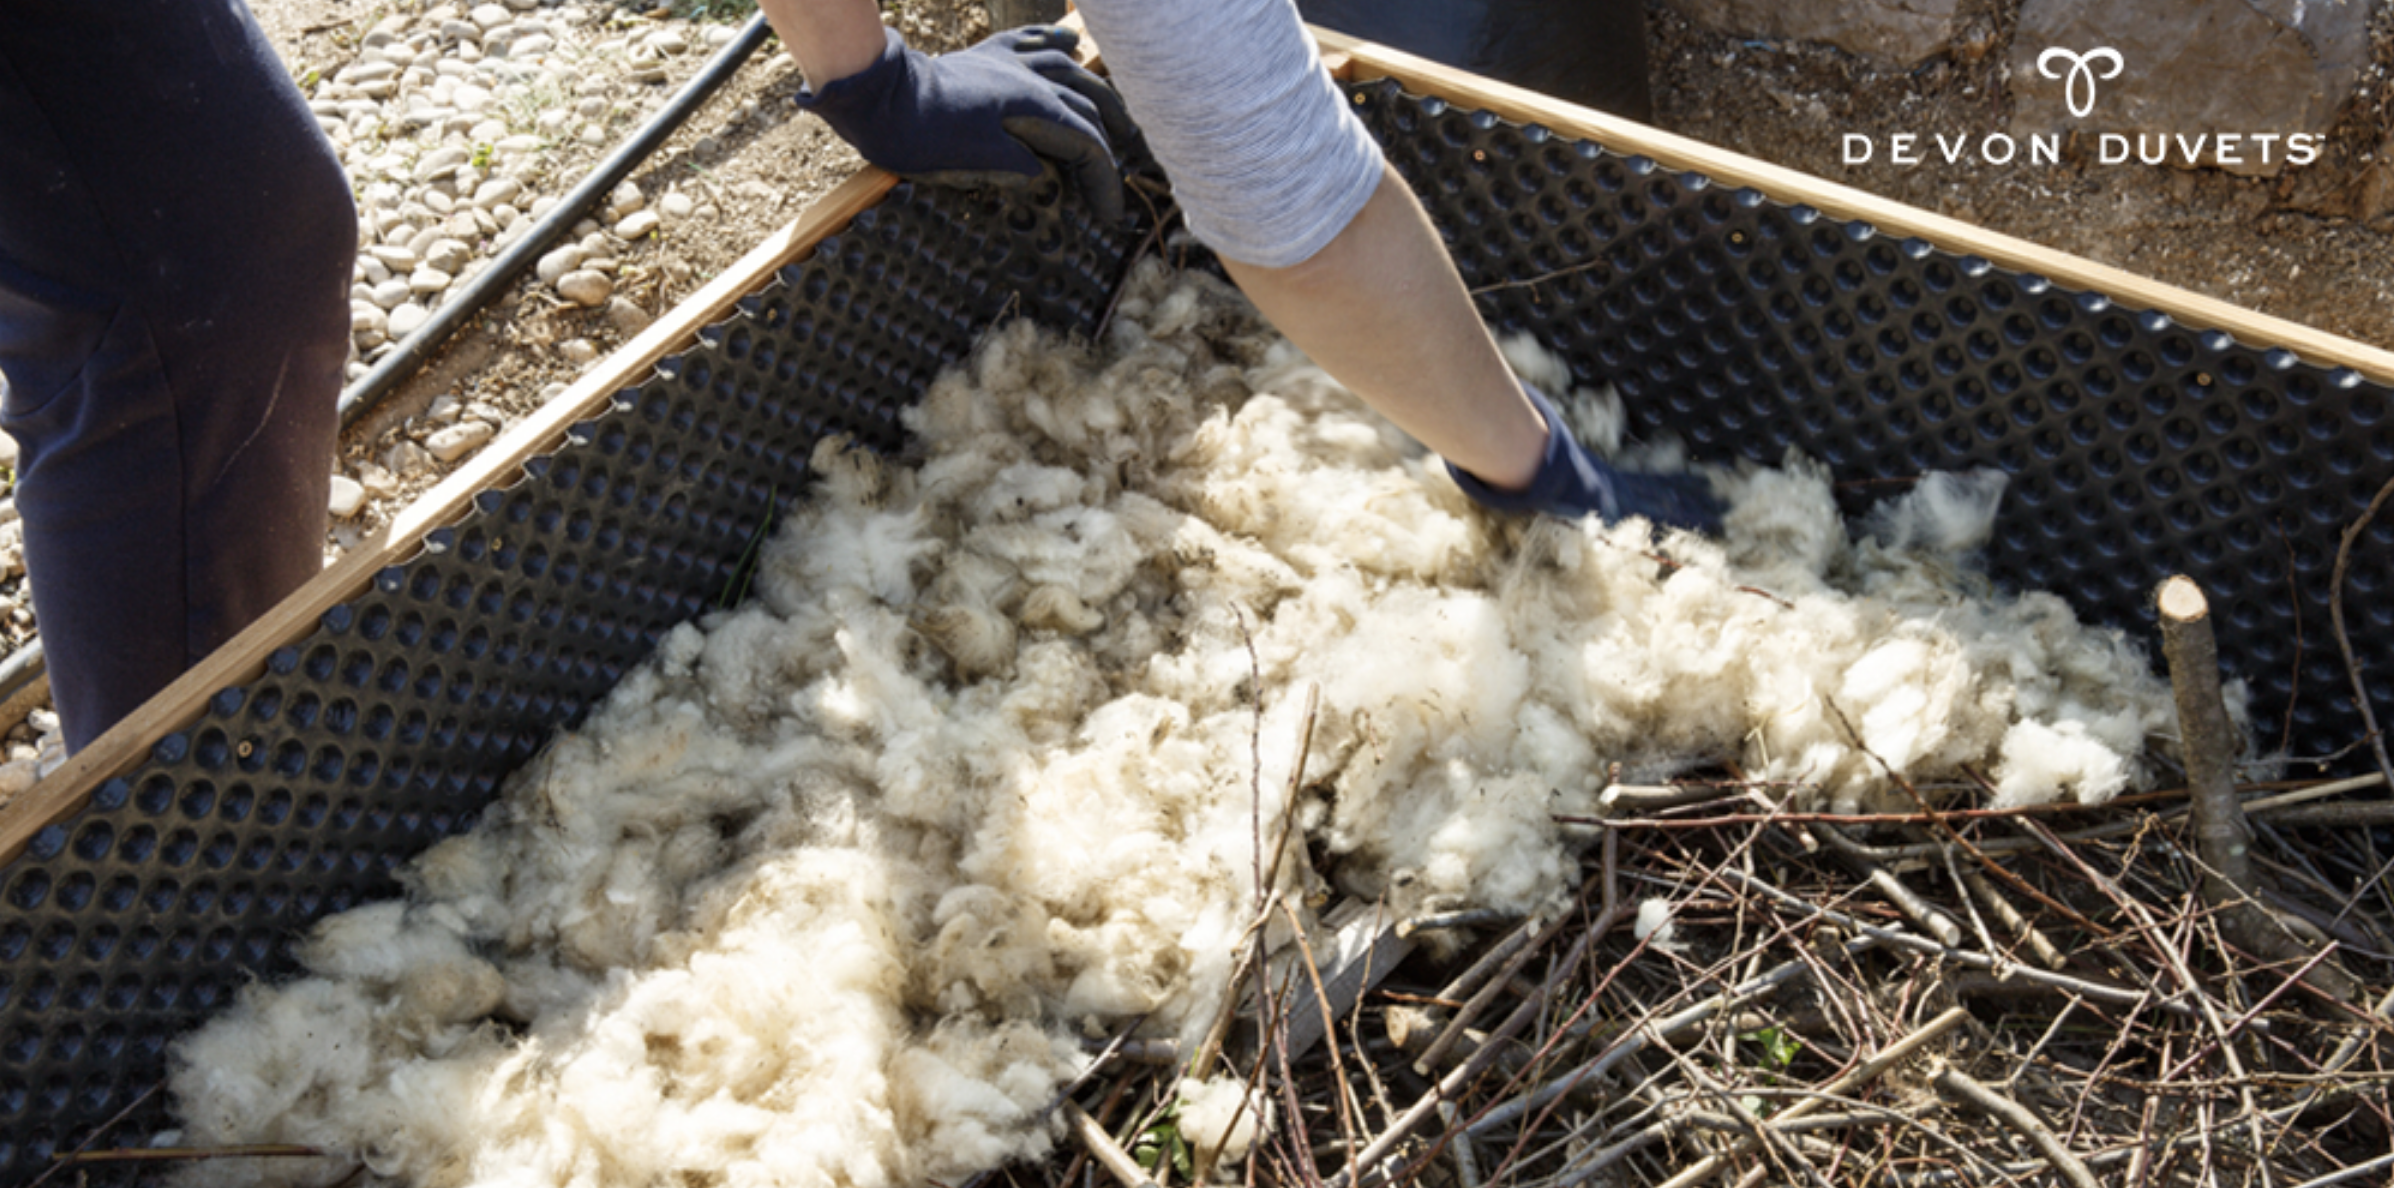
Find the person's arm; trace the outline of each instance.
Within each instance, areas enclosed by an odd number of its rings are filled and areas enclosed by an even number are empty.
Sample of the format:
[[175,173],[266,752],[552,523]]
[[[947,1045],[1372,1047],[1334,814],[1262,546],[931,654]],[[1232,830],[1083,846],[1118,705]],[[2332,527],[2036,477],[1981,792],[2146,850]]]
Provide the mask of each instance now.
[[881,56],[885,42],[884,28],[875,0],[760,0],[760,9],[799,65],[809,86],[816,89],[865,69]]
[[1393,170],[1324,68],[1291,0],[1083,0],[1081,12],[1173,187],[1191,231],[1215,250],[1238,285],[1284,335],[1379,412],[1446,459],[1463,491],[1490,509],[1618,518],[1642,515],[1662,526],[1718,529],[1719,509],[1700,477],[1623,475],[1585,451],[1543,398],[1512,376],[1417,199]]
[[1222,258],[1232,278],[1277,329],[1376,410],[1442,457],[1500,490],[1527,487],[1544,455],[1548,429],[1519,386],[1473,306],[1439,238],[1409,187],[1384,165],[1382,179],[1363,209],[1323,248],[1298,264],[1273,269]]

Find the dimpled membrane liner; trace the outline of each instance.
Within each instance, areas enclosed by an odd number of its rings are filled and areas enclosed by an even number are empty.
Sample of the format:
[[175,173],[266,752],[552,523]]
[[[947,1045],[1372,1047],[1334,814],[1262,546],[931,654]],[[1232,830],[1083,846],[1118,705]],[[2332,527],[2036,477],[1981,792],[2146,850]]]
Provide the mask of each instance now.
[[[222,691],[129,774],[101,785],[86,808],[43,830],[0,876],[0,1186],[23,1184],[162,1079],[170,1040],[228,1002],[245,980],[295,969],[288,947],[317,918],[396,893],[395,868],[434,842],[471,827],[509,773],[605,694],[673,625],[740,597],[754,544],[807,488],[806,461],[819,438],[841,432],[885,453],[903,449],[899,412],[996,321],[1016,314],[1089,333],[1153,222],[1101,230],[1051,183],[1014,200],[902,185],[670,360],[507,487],[481,493],[463,521],[428,535],[417,558],[379,573],[368,590],[325,614],[312,634],[275,652],[255,683]],[[108,1135],[107,1145],[136,1145],[171,1120],[155,1095]]]
[[[393,869],[433,842],[471,826],[509,772],[594,702],[674,624],[741,595],[752,545],[805,487],[804,461],[821,435],[846,432],[885,452],[904,448],[897,412],[1004,316],[1091,331],[1151,224],[1101,230],[1051,184],[1014,201],[903,186],[779,278],[510,487],[481,494],[474,512],[275,657],[256,683],[228,690],[0,872],[0,1186],[23,1183],[129,1105],[107,1143],[136,1143],[169,1121],[156,1096],[167,1044],[251,979],[291,969],[287,945],[318,917],[394,893]],[[2385,387],[1990,265],[1489,116],[1373,84],[1352,88],[1357,107],[1431,211],[1494,327],[1533,335],[1564,355],[1581,383],[1617,385],[1640,433],[1678,435],[1698,461],[1778,463],[1791,447],[1826,461],[1862,505],[1925,471],[1999,467],[2012,477],[1987,560],[1997,582],[2059,591],[2085,616],[2149,635],[2149,590],[2172,571],[2190,573],[2212,595],[2224,664],[2253,687],[2255,723],[2291,722],[2294,754],[2329,754],[2363,737],[2327,615],[2338,537],[2394,469]],[[2394,525],[2379,522],[2354,545],[2345,608],[2363,667],[2387,669]]]
[[[2249,682],[2260,749],[2308,757],[2342,753],[2366,737],[2330,620],[2339,539],[2394,472],[2394,403],[2385,385],[2260,346],[1933,247],[1601,148],[1377,83],[1350,88],[1358,110],[1426,203],[1492,327],[1530,334],[1563,354],[1580,383],[1617,385],[1638,434],[1679,436],[1695,461],[1778,465],[1791,447],[1828,463],[1855,511],[1928,471],[1997,467],[2010,477],[1985,560],[1995,582],[2062,594],[2083,617],[2156,640],[2151,591],[2173,572],[2192,576],[2210,597],[2225,675]],[[2394,517],[2376,519],[2354,544],[2345,576],[2345,618],[2364,672],[2394,673]]]

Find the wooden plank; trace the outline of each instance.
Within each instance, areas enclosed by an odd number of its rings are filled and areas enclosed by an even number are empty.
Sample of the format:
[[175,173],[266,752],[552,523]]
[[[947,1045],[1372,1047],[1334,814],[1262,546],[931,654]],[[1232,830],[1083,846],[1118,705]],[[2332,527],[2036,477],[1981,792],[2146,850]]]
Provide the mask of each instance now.
[[2315,365],[2348,368],[2380,383],[2394,384],[2394,353],[1931,212],[1624,119],[1479,76],[1317,26],[1313,28],[1325,56],[1343,55],[1349,82],[1391,78],[1409,90],[1600,144],[1619,153],[1646,156],[1672,170],[1699,172],[1721,185],[1752,188],[1779,202],[1808,205],[1836,218],[1864,221],[1886,235],[1919,238],[1953,253],[1980,256],[2006,269],[2038,275],[2067,288],[2099,293],[2126,307],[2159,310],[2188,328],[2223,330],[2250,347],[2285,347]]
[[693,343],[698,330],[727,316],[736,301],[764,286],[779,268],[803,257],[818,243],[880,200],[896,183],[894,176],[869,167],[809,206],[795,219],[587,372],[569,388],[517,424],[405,509],[382,532],[351,551],[71,758],[46,780],[0,808],[0,865],[15,860],[38,831],[79,811],[100,782],[135,769],[159,740],[196,717],[218,690],[256,679],[273,651],[310,634],[325,611],[366,591],[378,571],[416,556],[423,534],[463,518],[476,494],[519,478],[524,462],[559,445],[570,426],[604,411],[615,392],[643,380],[658,360]]

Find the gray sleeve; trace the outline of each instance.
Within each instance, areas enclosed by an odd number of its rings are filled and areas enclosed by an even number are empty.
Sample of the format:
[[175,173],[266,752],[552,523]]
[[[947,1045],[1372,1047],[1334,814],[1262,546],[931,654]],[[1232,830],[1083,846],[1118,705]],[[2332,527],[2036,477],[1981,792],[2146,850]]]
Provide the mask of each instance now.
[[1112,77],[1170,179],[1193,234],[1227,258],[1264,268],[1294,265],[1317,253],[1359,213],[1382,178],[1382,153],[1326,72],[1292,0],[1081,0],[1079,8]]

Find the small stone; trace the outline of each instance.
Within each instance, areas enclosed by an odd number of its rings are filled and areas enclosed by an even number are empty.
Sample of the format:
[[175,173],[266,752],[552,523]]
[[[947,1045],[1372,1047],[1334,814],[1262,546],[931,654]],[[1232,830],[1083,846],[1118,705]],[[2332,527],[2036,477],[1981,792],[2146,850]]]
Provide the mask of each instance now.
[[428,419],[445,424],[455,423],[460,417],[464,407],[463,402],[453,393],[443,393],[435,397],[424,414]]
[[456,209],[456,200],[448,194],[438,189],[427,189],[422,196],[423,204],[437,215],[447,216]]
[[361,255],[357,262],[357,272],[367,284],[379,284],[392,278],[392,274],[388,266],[369,255]]
[[628,180],[617,185],[610,194],[607,202],[618,218],[640,210],[646,205],[646,197],[637,185]]
[[379,498],[387,497],[396,494],[399,488],[397,478],[385,467],[368,462],[357,466],[357,481],[367,495]]
[[556,47],[555,39],[545,34],[530,34],[517,38],[508,45],[508,55],[512,58],[528,58],[549,52]]
[[568,244],[545,253],[536,264],[536,274],[543,283],[554,285],[564,276],[578,268],[589,255],[588,251],[577,244]]
[[448,288],[454,279],[453,275],[443,270],[426,266],[418,268],[410,277],[409,282],[411,290],[416,293],[429,295],[441,292]]
[[377,343],[388,336],[389,324],[388,314],[380,307],[372,304],[352,303],[352,336],[372,338]]
[[471,257],[472,253],[468,245],[454,238],[445,238],[434,241],[424,255],[422,265],[434,269],[455,275]]
[[690,45],[686,36],[681,30],[669,27],[658,31],[649,38],[647,44],[661,54],[668,55],[678,55],[688,52]]
[[473,203],[477,208],[488,210],[500,205],[509,204],[523,191],[521,183],[512,178],[498,177],[484,183],[475,191]]
[[382,461],[383,467],[402,481],[425,472],[432,467],[432,458],[423,448],[412,441],[402,440],[393,445],[385,454]]
[[616,297],[609,301],[606,310],[607,320],[618,332],[628,337],[646,328],[653,320],[649,314],[636,303],[626,298]]
[[447,175],[473,158],[469,149],[458,146],[447,146],[435,150],[419,160],[411,174],[417,181],[430,181]]
[[471,20],[485,31],[508,23],[512,19],[510,11],[501,4],[487,3],[474,7],[469,14]]
[[363,504],[366,493],[361,483],[344,475],[333,475],[330,482],[329,511],[335,518],[346,519],[356,514]]
[[390,311],[388,318],[388,332],[393,339],[402,339],[413,333],[429,320],[429,311],[418,303],[410,301],[402,304]]
[[368,248],[367,253],[384,264],[394,274],[412,272],[421,262],[417,254],[404,246],[386,243]]
[[613,282],[602,273],[587,269],[577,269],[561,276],[554,285],[561,296],[584,307],[597,307],[607,302],[613,291]]
[[406,301],[413,290],[409,279],[394,277],[375,285],[372,290],[372,302],[383,311],[392,310]]
[[599,359],[599,352],[596,346],[587,339],[575,338],[566,341],[559,346],[560,355],[566,362],[577,367],[587,366]]
[[496,429],[485,421],[467,421],[438,430],[426,439],[425,448],[440,462],[455,462],[495,437]]
[[0,523],[0,578],[13,578],[24,571],[23,545],[24,526],[21,520]]
[[667,217],[679,219],[688,217],[694,211],[695,203],[689,196],[678,191],[672,191],[663,196],[659,203],[659,210]]
[[662,225],[662,217],[654,210],[640,210],[625,217],[613,226],[613,234],[627,241],[637,241],[657,230]]

